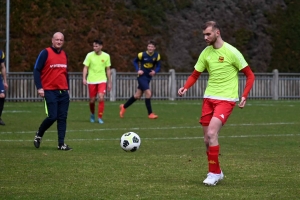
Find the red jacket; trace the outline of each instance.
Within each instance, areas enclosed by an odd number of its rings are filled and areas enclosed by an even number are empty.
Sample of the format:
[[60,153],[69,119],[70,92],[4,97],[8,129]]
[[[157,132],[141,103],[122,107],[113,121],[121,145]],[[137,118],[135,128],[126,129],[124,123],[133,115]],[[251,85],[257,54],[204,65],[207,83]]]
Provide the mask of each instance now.
[[45,63],[44,67],[41,72],[41,79],[42,85],[44,90],[68,90],[68,86],[67,75],[68,71],[67,70],[67,58],[66,54],[62,49],[58,54],[54,52],[52,48],[48,47],[46,49],[48,53],[48,57]]

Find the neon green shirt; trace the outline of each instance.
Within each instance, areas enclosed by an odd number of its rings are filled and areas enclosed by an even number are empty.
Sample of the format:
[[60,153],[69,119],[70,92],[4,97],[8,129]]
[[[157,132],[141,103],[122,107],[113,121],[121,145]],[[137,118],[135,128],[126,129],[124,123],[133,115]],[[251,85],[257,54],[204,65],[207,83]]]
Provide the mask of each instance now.
[[243,56],[237,49],[228,43],[224,42],[223,46],[219,49],[215,49],[211,46],[206,47],[201,53],[195,66],[195,70],[202,72],[206,69],[209,73],[209,77],[206,89],[204,94],[204,98],[208,98],[220,100],[235,101],[239,101],[238,90],[238,72],[244,68],[248,65]]
[[84,65],[88,67],[88,71],[87,82],[89,84],[96,84],[104,82],[107,82],[106,72],[106,68],[111,66],[110,55],[102,51],[100,55],[97,55],[94,51],[89,53],[88,53],[83,63]]

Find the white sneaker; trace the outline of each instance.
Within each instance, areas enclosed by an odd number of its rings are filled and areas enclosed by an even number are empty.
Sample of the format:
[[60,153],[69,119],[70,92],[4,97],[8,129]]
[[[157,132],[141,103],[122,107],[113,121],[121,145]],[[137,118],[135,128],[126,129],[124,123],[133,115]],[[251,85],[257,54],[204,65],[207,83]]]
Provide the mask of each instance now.
[[224,178],[224,175],[222,171],[221,172],[220,174],[215,174],[210,172],[207,174],[207,178],[202,182],[206,185],[210,185],[213,186],[217,184],[218,182]]

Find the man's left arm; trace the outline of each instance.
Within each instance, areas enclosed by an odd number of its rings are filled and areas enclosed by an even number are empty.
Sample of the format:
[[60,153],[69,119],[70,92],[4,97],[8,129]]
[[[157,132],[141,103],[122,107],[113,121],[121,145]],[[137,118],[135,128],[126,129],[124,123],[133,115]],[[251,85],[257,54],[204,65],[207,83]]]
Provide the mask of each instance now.
[[161,67],[161,61],[160,54],[158,54],[157,60],[155,68],[155,73],[158,73],[160,71]]
[[158,73],[160,71],[161,67],[161,62],[159,61],[156,62],[155,73]]
[[6,69],[4,61],[5,63],[5,56],[4,52],[0,50],[0,65],[1,71],[3,82],[5,89],[6,89],[8,88],[6,76]]
[[243,94],[241,100],[240,104],[239,102],[239,107],[242,108],[245,106],[247,97],[254,83],[255,77],[255,76],[252,71],[250,67],[248,66],[247,66],[240,71],[243,72],[245,74],[246,78],[246,83]]
[[112,87],[111,74],[111,70],[109,65],[107,68],[106,66],[106,70],[107,82],[107,90],[110,91]]
[[8,89],[8,87],[6,75],[6,68],[4,62],[2,62],[1,65],[1,72],[3,80],[3,82],[5,89]]

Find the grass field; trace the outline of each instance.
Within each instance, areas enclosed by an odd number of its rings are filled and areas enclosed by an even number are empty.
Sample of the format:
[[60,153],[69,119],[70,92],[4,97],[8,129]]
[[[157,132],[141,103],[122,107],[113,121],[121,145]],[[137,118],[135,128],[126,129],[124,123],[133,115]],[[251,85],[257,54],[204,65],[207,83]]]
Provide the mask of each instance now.
[[[71,102],[70,106],[66,142],[74,150],[65,152],[56,150],[57,142],[56,123],[45,134],[40,148],[36,149],[33,144],[33,140],[36,130],[45,116],[42,102],[28,103],[18,103],[6,102],[2,119],[6,122],[6,126],[0,126],[0,199],[120,199],[124,200],[131,199],[180,199],[185,200],[226,199],[230,200],[253,199],[258,200],[299,199],[300,191],[300,101],[259,101],[249,100],[247,106],[242,110],[236,108],[226,124],[221,131],[219,139],[221,147],[220,163],[226,178],[214,187],[203,186],[202,182],[207,175],[207,162],[201,128],[198,123],[201,107],[201,101],[152,101],[154,110],[160,117],[156,120],[148,120],[146,113],[146,109],[143,101],[137,102],[127,110],[125,118],[120,119],[118,106],[121,102],[106,102],[104,124],[90,124],[89,119],[88,102]],[[124,152],[119,145],[119,141],[122,134],[129,131],[133,131],[139,134],[142,140],[140,149],[133,153]]]

